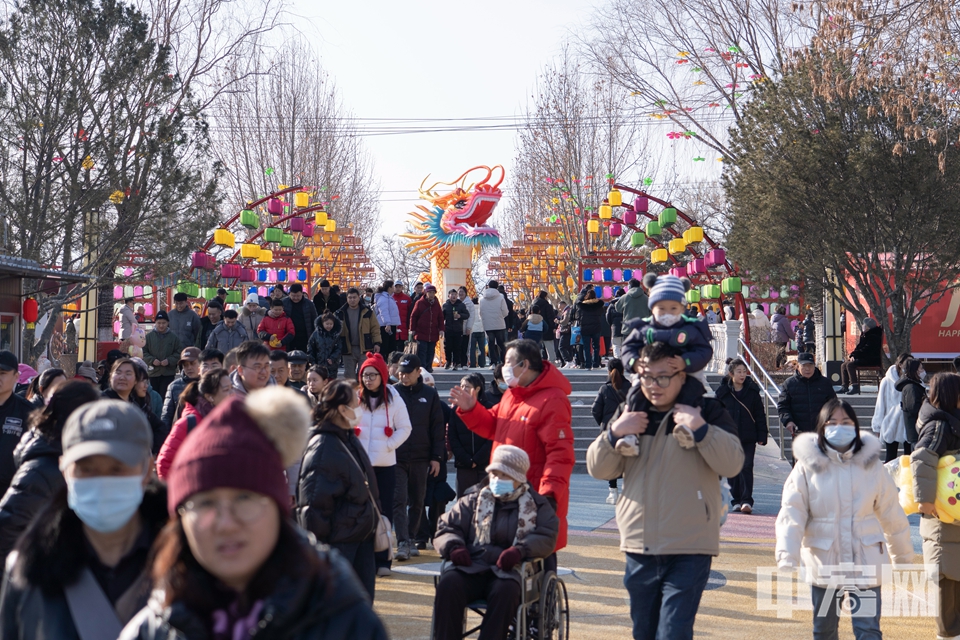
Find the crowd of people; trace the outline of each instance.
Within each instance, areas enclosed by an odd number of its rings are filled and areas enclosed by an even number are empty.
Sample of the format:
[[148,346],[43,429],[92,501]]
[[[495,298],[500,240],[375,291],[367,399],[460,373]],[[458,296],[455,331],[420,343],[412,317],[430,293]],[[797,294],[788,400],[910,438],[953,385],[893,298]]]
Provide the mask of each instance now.
[[[512,303],[493,280],[476,300],[454,288],[442,304],[433,286],[416,286],[410,299],[390,280],[377,291],[322,286],[312,302],[296,284],[264,301],[251,294],[239,312],[210,301],[202,318],[182,298],[157,315],[141,359],[113,350],[102,363],[80,362],[74,374],[48,368],[27,386],[18,386],[18,360],[12,352],[0,351],[0,553],[7,558],[0,603],[0,638],[236,638],[263,632],[277,638],[386,638],[386,630],[372,608],[378,580],[391,575],[393,566],[434,548],[445,562],[434,603],[434,638],[460,638],[465,605],[482,598],[488,603],[480,638],[507,638],[524,587],[518,567],[536,558],[551,570],[568,541],[569,484],[575,462],[570,383],[544,348],[566,325],[580,354],[555,344],[559,361],[606,368],[608,376],[591,410],[601,432],[586,451],[590,475],[608,482],[625,556],[625,578],[634,638],[690,638],[726,512],[752,513],[755,450],[769,439],[763,391],[740,358],[731,360],[715,394],[709,394],[702,371],[712,357],[708,318],[688,314],[685,278],[649,275],[606,304],[587,287],[572,305],[555,308],[544,295],[511,325]],[[960,536],[935,516],[938,459],[960,449],[960,374],[938,373],[927,386],[921,362],[902,355],[883,377],[871,436],[817,368],[813,351],[804,350],[778,401],[779,420],[793,435],[793,464],[777,519],[776,563],[783,569],[804,568],[815,604],[832,597],[816,570],[833,565],[851,566],[851,599],[873,591],[877,614],[853,619],[857,638],[880,637],[879,581],[859,579],[860,567],[913,562],[909,528],[892,480],[880,462],[909,454],[921,513],[924,559],[940,565],[939,635],[960,636]],[[437,392],[431,368],[441,339],[448,368],[461,370],[488,353],[494,380],[467,370],[446,399]],[[814,614],[814,637],[835,636],[838,618]],[[854,353],[846,372],[853,384],[865,349]],[[865,532],[885,543],[864,551]],[[448,460],[457,477],[447,480]]]

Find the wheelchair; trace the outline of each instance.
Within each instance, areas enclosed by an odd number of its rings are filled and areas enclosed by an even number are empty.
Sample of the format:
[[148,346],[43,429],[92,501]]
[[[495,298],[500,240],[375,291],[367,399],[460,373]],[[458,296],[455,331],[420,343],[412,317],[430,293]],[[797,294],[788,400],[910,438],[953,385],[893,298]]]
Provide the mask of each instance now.
[[[566,640],[569,636],[569,608],[566,585],[553,570],[545,570],[543,558],[521,562],[520,571],[522,577],[521,600],[512,626],[506,640]],[[481,617],[481,621],[486,612],[487,604],[483,599],[468,604],[464,612],[462,638],[468,638],[480,632],[481,624],[468,628],[468,612],[472,611]],[[434,577],[434,584],[436,588],[444,571],[449,566],[449,561],[443,561],[440,576]],[[435,621],[432,616],[430,639],[436,640]]]

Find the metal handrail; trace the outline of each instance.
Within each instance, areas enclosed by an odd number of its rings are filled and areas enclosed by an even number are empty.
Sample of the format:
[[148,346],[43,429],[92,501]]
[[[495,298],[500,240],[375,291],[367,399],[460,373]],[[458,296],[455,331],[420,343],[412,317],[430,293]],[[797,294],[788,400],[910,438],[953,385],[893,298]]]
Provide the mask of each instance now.
[[[754,369],[758,370],[768,384],[760,385],[764,394],[772,405],[776,408],[778,399],[773,397],[768,389],[771,385],[778,395],[782,392],[780,388],[764,368],[757,357],[742,338],[738,337],[739,349],[741,354],[747,354],[746,362],[748,369],[755,378],[757,377]],[[784,453],[784,426],[781,422],[779,425],[779,439],[778,444],[780,451],[780,460],[786,460]],[[767,416],[767,427],[769,430],[769,415]]]

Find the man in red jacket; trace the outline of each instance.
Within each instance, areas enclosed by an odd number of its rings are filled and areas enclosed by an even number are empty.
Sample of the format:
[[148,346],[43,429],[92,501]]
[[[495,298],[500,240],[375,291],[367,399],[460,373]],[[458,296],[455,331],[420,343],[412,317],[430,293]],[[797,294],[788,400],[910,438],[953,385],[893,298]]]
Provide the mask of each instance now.
[[417,354],[424,368],[431,373],[437,342],[444,337],[444,318],[441,304],[437,298],[437,288],[429,283],[424,289],[424,295],[417,300],[411,313],[409,330],[412,338],[417,341]]
[[403,292],[404,285],[401,281],[394,284],[394,292],[393,297],[397,304],[399,311],[401,323],[397,332],[398,350],[402,350],[403,343],[408,339],[409,321],[413,306],[411,297]]
[[503,369],[504,380],[509,387],[498,404],[488,410],[477,402],[474,396],[458,387],[451,389],[450,398],[465,425],[476,434],[493,441],[492,452],[502,443],[521,447],[531,459],[527,479],[533,489],[548,499],[555,508],[561,522],[556,550],[562,549],[566,544],[570,478],[575,461],[571,405],[567,397],[572,389],[570,382],[555,366],[542,360],[539,347],[532,340],[517,340],[508,344]]
[[258,326],[258,337],[273,350],[286,350],[294,340],[295,332],[292,320],[285,315],[282,299],[275,298],[271,302],[271,309]]

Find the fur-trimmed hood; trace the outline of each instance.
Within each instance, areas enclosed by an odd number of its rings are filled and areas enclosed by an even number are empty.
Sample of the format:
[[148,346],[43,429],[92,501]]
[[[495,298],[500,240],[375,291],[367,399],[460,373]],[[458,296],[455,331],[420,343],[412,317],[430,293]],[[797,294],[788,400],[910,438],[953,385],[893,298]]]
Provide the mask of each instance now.
[[844,462],[851,461],[865,469],[880,462],[881,445],[880,440],[875,436],[861,429],[860,434],[862,445],[859,451],[854,452],[852,448],[846,452],[842,453],[828,447],[826,453],[819,448],[817,434],[809,432],[800,434],[793,440],[793,454],[797,461],[813,471],[822,471],[831,462]]

